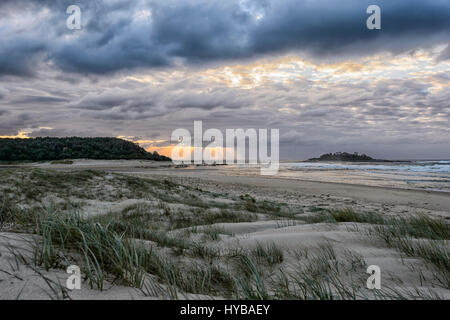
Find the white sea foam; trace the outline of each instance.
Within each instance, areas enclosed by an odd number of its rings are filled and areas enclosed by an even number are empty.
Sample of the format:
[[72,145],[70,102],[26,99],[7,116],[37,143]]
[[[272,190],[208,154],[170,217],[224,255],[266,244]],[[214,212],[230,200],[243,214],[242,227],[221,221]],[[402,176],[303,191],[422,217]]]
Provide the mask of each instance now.
[[381,186],[440,191],[450,192],[450,160],[442,160],[428,161],[387,162],[310,162],[281,163],[279,167],[283,170],[279,175],[292,178],[334,182]]
[[445,173],[450,174],[450,161],[446,160],[440,160],[438,161],[425,161],[403,162],[395,162],[387,164],[385,163],[369,163],[365,164],[357,163],[339,162],[337,163],[317,162],[284,163],[281,165],[287,169],[295,170],[302,169],[334,169],[357,170],[366,170],[371,171],[373,170],[390,171],[427,172],[432,173]]

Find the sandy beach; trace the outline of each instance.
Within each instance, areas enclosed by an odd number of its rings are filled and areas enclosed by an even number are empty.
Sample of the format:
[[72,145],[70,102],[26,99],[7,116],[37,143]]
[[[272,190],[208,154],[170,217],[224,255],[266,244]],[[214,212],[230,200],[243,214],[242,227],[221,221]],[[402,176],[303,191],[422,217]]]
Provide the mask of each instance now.
[[[174,239],[181,236],[188,245],[184,249],[155,238],[144,238],[146,245],[157,248],[158,254],[167,254],[176,263],[209,263],[227,267],[222,272],[233,273],[233,279],[246,272],[234,262],[232,252],[244,251],[254,255],[261,266],[259,273],[264,278],[266,298],[301,298],[293,294],[295,288],[288,287],[281,289],[281,275],[304,270],[290,279],[293,287],[300,286],[303,275],[315,276],[310,269],[312,263],[330,263],[340,268],[329,270],[358,293],[353,299],[375,299],[374,291],[365,287],[367,265],[380,266],[385,298],[399,299],[401,295],[419,299],[449,299],[448,273],[435,265],[418,250],[411,252],[393,242],[385,242],[381,236],[374,236],[373,228],[381,224],[372,219],[408,219],[415,216],[425,216],[447,225],[450,218],[450,193],[363,185],[259,176],[256,168],[228,168],[224,166],[193,166],[178,168],[167,163],[144,161],[94,161],[82,160],[69,165],[44,163],[19,166],[4,166],[0,168],[2,192],[10,197],[18,208],[32,212],[38,207],[52,207],[59,212],[66,213],[76,208],[83,216],[98,219],[102,217],[132,214],[156,215],[154,233],[163,231]],[[46,299],[55,295],[59,298],[86,299],[167,299],[170,286],[158,272],[147,272],[146,281],[156,281],[160,290],[147,290],[106,277],[103,291],[93,288],[85,276],[81,290],[61,290],[66,296],[58,296],[58,290],[49,289],[48,282],[63,286],[68,276],[63,266],[46,268],[41,264],[32,263],[32,243],[33,235],[15,228],[13,223],[2,223],[0,246],[0,299]],[[245,290],[227,282],[216,284],[213,277],[226,278],[221,272],[211,278],[211,289],[200,289],[186,285],[176,288],[177,297],[183,299],[243,297]],[[81,172],[100,172],[64,185],[65,190],[50,187],[38,179],[47,179],[33,174],[34,170],[60,180]],[[18,181],[39,185],[40,191],[37,195],[23,196],[18,185]],[[339,299],[350,299],[351,295],[346,291],[333,282],[333,294]],[[154,189],[131,187],[141,181],[152,181]],[[260,262],[269,256],[269,248],[279,256],[278,261]],[[446,255],[449,248],[446,233],[440,243]],[[64,253],[75,263],[84,264],[75,254]],[[202,253],[193,253],[193,245],[201,245]],[[436,241],[427,239],[414,235],[413,241]],[[264,294],[253,288],[252,293]],[[323,298],[319,295],[304,298]],[[154,181],[162,184],[154,188]]]

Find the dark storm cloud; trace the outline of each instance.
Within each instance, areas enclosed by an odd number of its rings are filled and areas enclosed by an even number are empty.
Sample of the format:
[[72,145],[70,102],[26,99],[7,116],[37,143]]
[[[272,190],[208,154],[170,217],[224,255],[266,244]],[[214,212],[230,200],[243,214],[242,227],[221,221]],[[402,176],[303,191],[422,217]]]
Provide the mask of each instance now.
[[251,103],[247,98],[240,95],[233,95],[227,90],[197,93],[192,88],[192,81],[184,84],[183,90],[178,84],[175,90],[169,85],[163,89],[159,88],[153,89],[146,87],[144,89],[140,88],[122,89],[116,88],[105,90],[98,94],[89,94],[78,101],[68,104],[68,107],[75,109],[81,109],[93,111],[104,111],[95,115],[96,118],[115,119],[128,119],[149,117],[170,112],[180,112],[187,109],[196,109],[202,111],[210,111],[218,108],[222,108],[233,111],[236,109],[248,107]]
[[[46,52],[46,45],[37,40],[25,37],[10,41],[5,42],[1,37],[0,39],[0,75],[8,75],[29,76],[34,74],[36,70],[36,66],[40,63],[40,58],[42,58],[42,54]],[[1,30],[0,32],[0,38],[1,36]]]
[[28,95],[30,96],[25,96],[11,102],[9,103],[12,104],[51,104],[63,102],[67,102],[68,100],[64,98],[55,97],[49,96],[36,96]]
[[[450,27],[450,2],[443,0],[424,1],[418,0],[377,1],[371,0],[350,0],[334,1],[328,0],[306,1],[289,0],[279,1],[271,0],[259,1],[253,0],[213,1],[209,0],[129,1],[77,1],[82,10],[83,31],[72,31],[65,28],[66,13],[64,9],[74,1],[3,1],[0,10],[7,17],[18,16],[22,13],[38,12],[43,7],[50,8],[50,13],[37,28],[16,27],[7,18],[0,29],[0,75],[31,75],[41,61],[65,71],[88,74],[103,74],[141,67],[159,67],[173,65],[179,58],[186,63],[196,64],[234,59],[243,59],[263,55],[298,50],[314,56],[342,56],[357,55],[387,50],[396,52],[449,41]],[[382,10],[382,31],[367,30],[365,23],[367,18],[366,9],[371,4],[378,4]],[[141,19],[135,17],[146,10],[152,14]],[[440,59],[448,59],[448,54],[444,52]],[[66,35],[74,36],[67,40]]]

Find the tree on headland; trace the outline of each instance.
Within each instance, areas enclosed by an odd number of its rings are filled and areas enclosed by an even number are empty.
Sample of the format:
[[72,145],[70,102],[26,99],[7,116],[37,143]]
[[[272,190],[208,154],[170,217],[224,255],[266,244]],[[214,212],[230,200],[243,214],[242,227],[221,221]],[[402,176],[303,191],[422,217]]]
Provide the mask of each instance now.
[[170,161],[170,158],[160,155],[156,151],[152,153],[147,151],[135,143],[117,138],[105,137],[96,137],[92,138],[74,137],[59,138],[51,137],[37,137],[39,138],[21,139],[0,139],[0,161],[45,161],[69,159],[100,159],[104,160],[123,159],[143,159],[161,161]]
[[351,153],[343,152],[337,152],[335,153],[327,153],[322,155],[318,158],[312,158],[307,160],[310,161],[371,161],[376,160],[365,154],[360,154],[356,152],[352,154]]

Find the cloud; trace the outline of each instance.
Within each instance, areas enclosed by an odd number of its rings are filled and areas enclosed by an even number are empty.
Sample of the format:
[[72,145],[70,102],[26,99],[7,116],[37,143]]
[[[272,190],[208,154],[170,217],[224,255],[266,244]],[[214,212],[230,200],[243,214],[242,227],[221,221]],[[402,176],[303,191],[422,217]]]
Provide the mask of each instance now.
[[40,103],[51,104],[69,101],[65,98],[56,97],[52,96],[44,96],[26,95],[28,96],[24,96],[17,100],[11,102],[9,103],[16,104],[22,104],[20,105],[27,104],[38,104]]
[[82,31],[67,30],[65,9],[72,1],[8,1],[0,2],[0,135],[5,136],[26,132],[30,136],[132,136],[135,141],[153,141],[147,146],[153,148],[171,147],[166,142],[175,128],[192,129],[194,120],[203,120],[204,128],[280,128],[282,157],[303,158],[335,151],[363,152],[379,158],[400,158],[421,155],[432,158],[449,157],[450,86],[448,53],[450,4],[446,1],[374,1],[382,7],[382,31],[370,31],[365,28],[367,1],[297,1],[291,0],[187,1],[77,1],[82,9]]
[[[239,59],[246,59],[295,51],[314,57],[340,58],[384,51],[399,52],[438,43],[448,43],[450,39],[450,3],[444,0],[426,1],[413,0],[375,1],[382,9],[382,31],[368,30],[364,24],[368,16],[364,11],[374,1],[364,0],[345,0],[341,1],[321,0],[314,1],[276,0],[217,1],[205,0],[132,1],[78,1],[82,11],[82,30],[68,30],[65,25],[66,16],[65,9],[71,1],[22,1],[17,2],[8,1],[1,6],[0,10],[7,12],[7,18],[0,23],[0,75],[32,76],[41,63],[64,71],[85,74],[108,74],[119,71],[141,68],[158,68],[176,65],[180,63],[195,65]],[[445,51],[440,59],[447,57]],[[28,24],[25,19],[32,19]]]
[[448,45],[447,45],[446,49],[442,51],[442,53],[436,58],[437,62],[445,61],[446,60],[450,60],[450,44]]
[[36,40],[23,37],[12,41],[9,39],[6,41],[0,41],[0,75],[32,76],[37,72],[36,68],[40,63],[44,54],[46,49],[46,45]]
[[[446,64],[434,64],[434,55],[416,54],[423,59],[410,59],[409,55],[385,57],[367,57],[363,59],[385,61],[389,69],[402,69],[407,76],[403,78],[386,78],[386,69],[353,69],[343,74],[341,65],[319,65],[303,60],[298,60],[302,70],[291,70],[295,78],[298,72],[309,72],[310,68],[322,71],[313,76],[319,77],[316,81],[280,81],[275,77],[289,60],[282,58],[276,68],[276,61],[266,62],[271,66],[266,68],[263,63],[253,62],[258,66],[257,71],[270,70],[274,74],[262,72],[267,79],[261,81],[250,90],[243,87],[230,85],[226,79],[217,80],[214,76],[220,73],[221,67],[214,70],[202,70],[192,69],[152,72],[150,77],[135,75],[130,79],[121,77],[90,85],[87,91],[82,81],[78,86],[76,92],[86,92],[67,103],[61,102],[65,107],[58,111],[50,107],[42,107],[41,117],[29,117],[20,128],[30,125],[30,119],[34,119],[33,123],[54,127],[58,134],[66,134],[127,136],[132,135],[144,140],[157,136],[159,140],[168,140],[173,129],[184,128],[192,130],[193,120],[203,120],[205,128],[280,128],[282,155],[306,157],[330,151],[346,150],[370,153],[378,157],[402,157],[401,150],[409,149],[408,144],[413,144],[422,149],[434,145],[439,149],[449,141],[450,133],[448,128],[450,91],[439,87],[450,85],[446,76],[440,71]],[[71,96],[72,85],[66,84],[61,89],[61,96]],[[237,66],[227,66],[231,70],[252,70],[253,67]],[[360,72],[364,73],[365,78],[353,77]],[[334,78],[329,76],[338,73],[339,77]],[[423,68],[428,71],[420,73]]]

